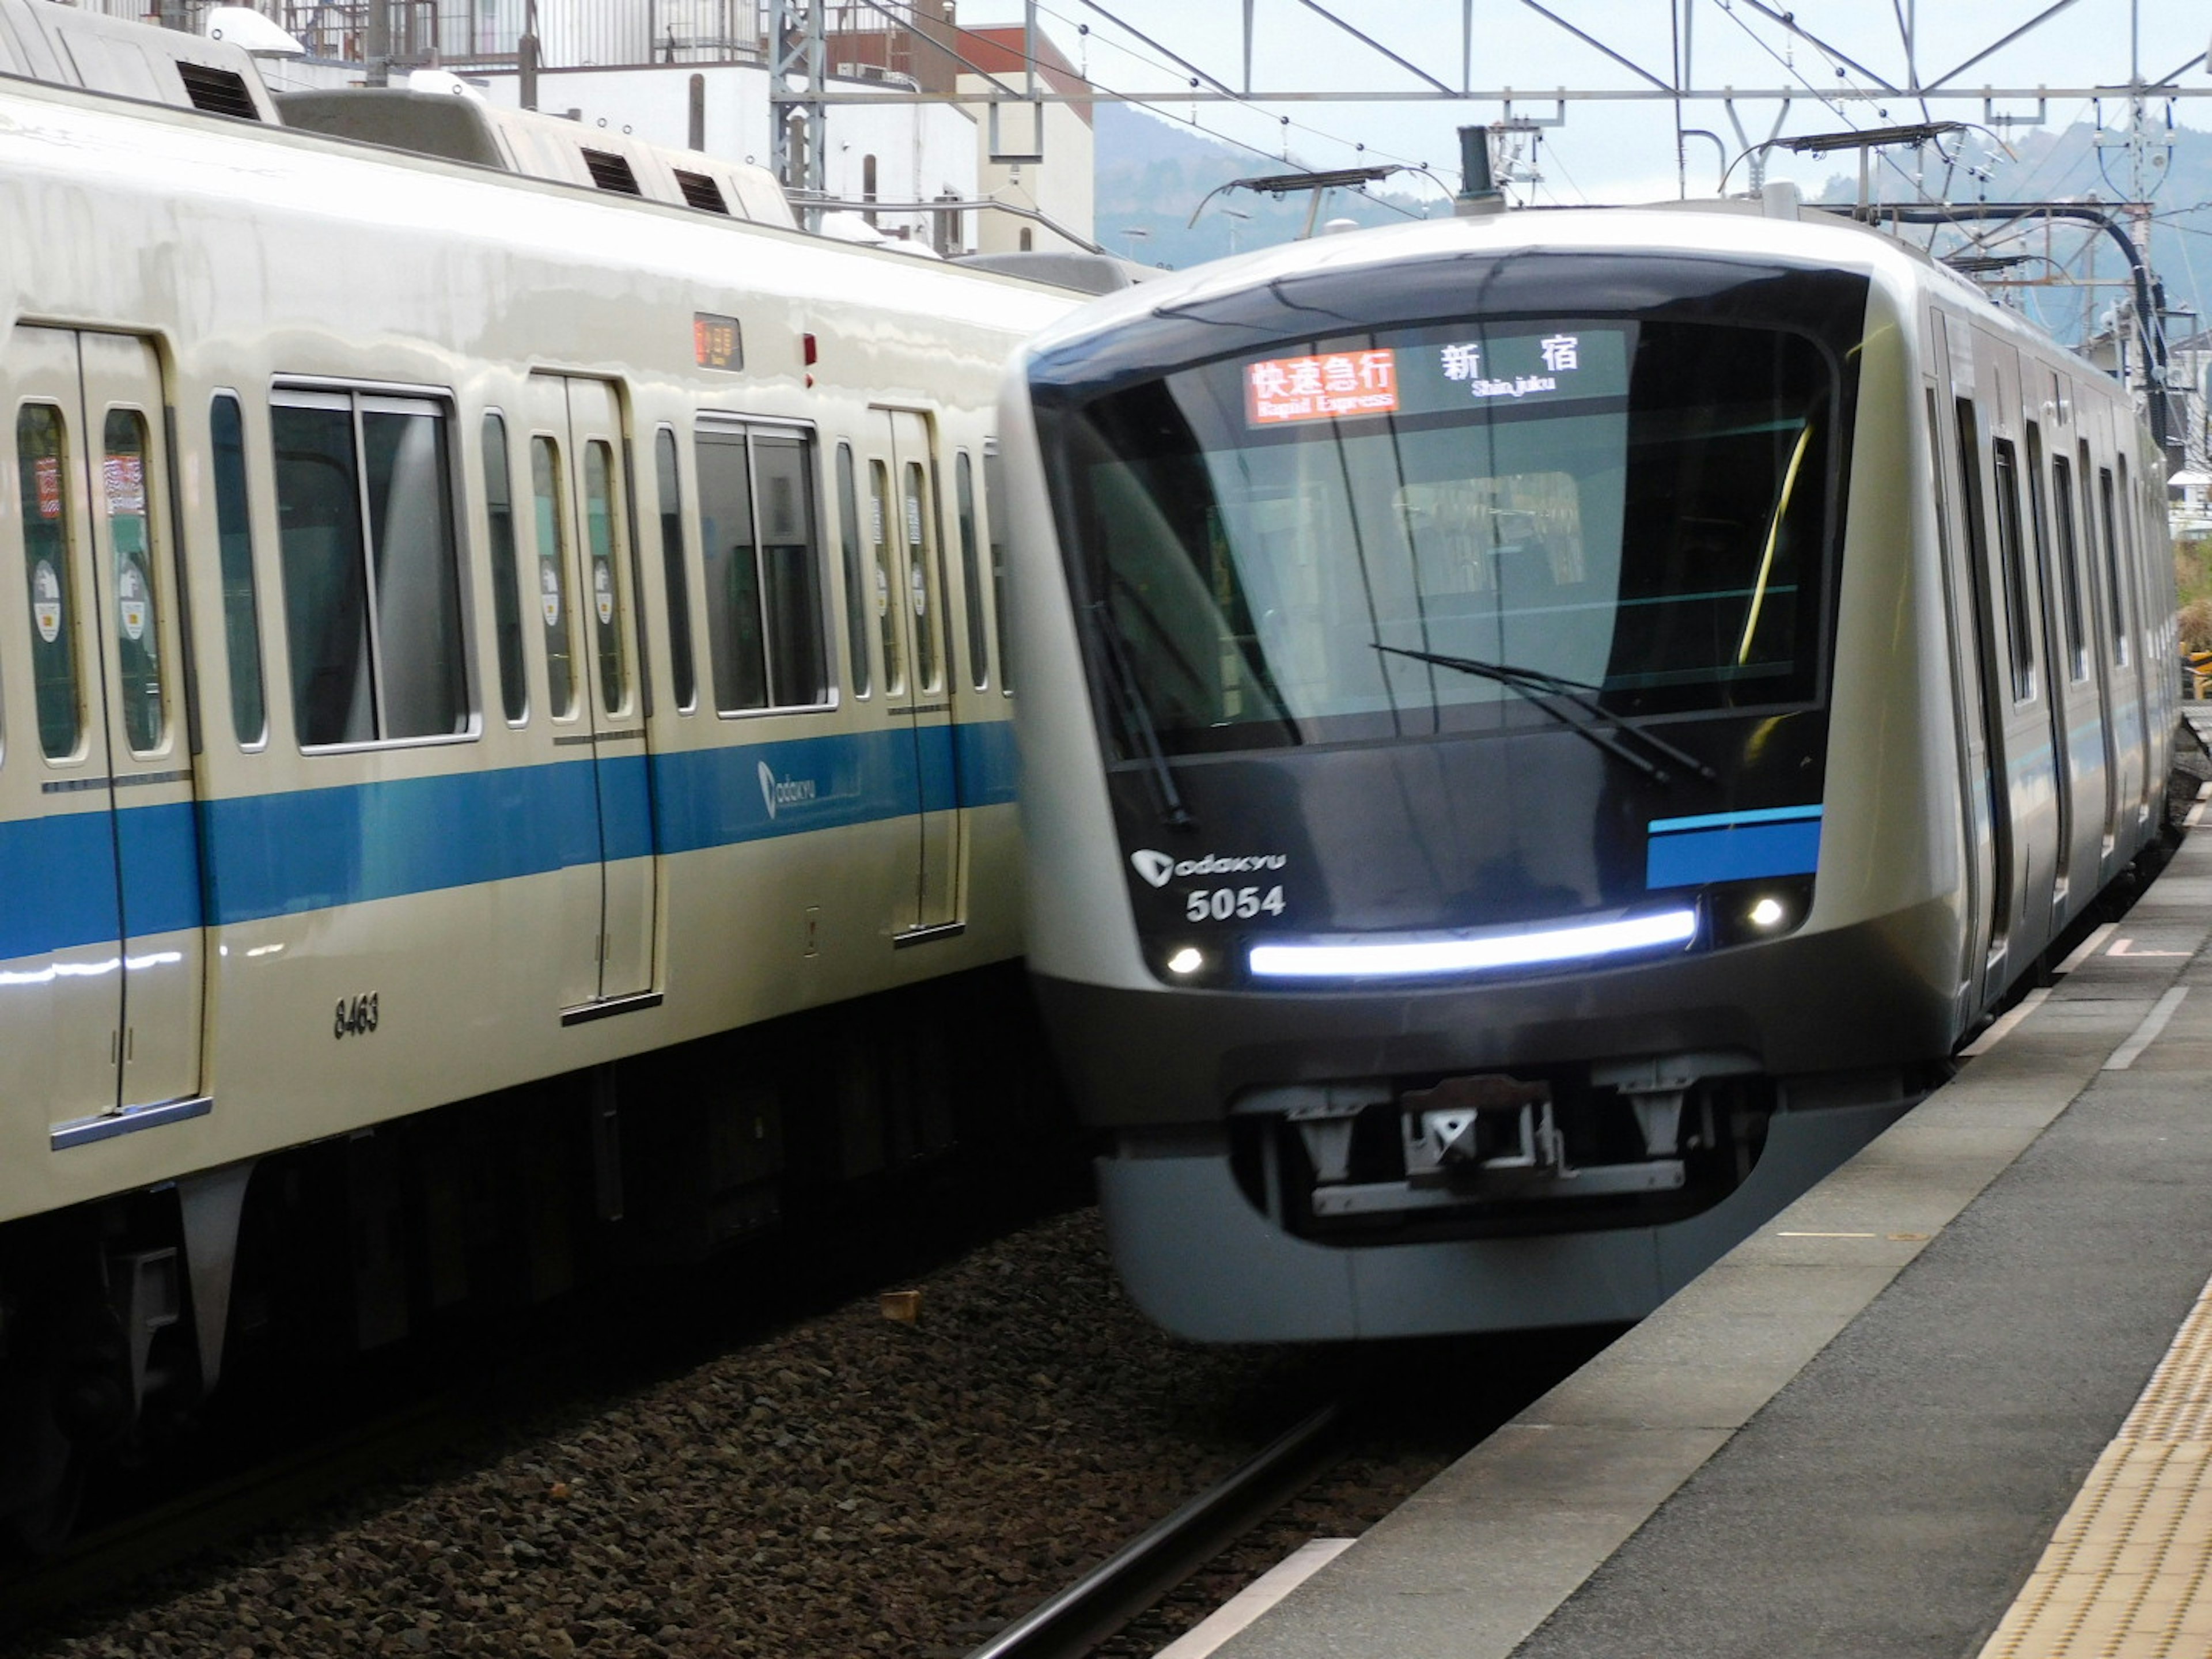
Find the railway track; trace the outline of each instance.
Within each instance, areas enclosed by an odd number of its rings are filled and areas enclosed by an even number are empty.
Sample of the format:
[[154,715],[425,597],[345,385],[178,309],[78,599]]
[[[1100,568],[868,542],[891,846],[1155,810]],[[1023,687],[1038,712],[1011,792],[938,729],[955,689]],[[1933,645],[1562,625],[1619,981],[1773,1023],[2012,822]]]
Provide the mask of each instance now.
[[1092,1571],[972,1650],[968,1659],[1078,1659],[1112,1636],[1203,1566],[1236,1538],[1325,1472],[1346,1449],[1349,1410],[1334,1401],[1312,1413],[1218,1483],[1142,1533]]
[[484,1425],[482,1408],[455,1395],[414,1402],[385,1416],[95,1528],[45,1559],[0,1571],[0,1638],[86,1605],[125,1594],[157,1573],[297,1517],[434,1454]]

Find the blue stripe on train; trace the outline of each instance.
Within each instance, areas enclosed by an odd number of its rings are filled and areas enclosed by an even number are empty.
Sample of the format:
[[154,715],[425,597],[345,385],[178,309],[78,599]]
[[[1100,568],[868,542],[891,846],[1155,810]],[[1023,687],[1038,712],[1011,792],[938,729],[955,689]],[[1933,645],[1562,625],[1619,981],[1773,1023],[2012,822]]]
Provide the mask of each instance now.
[[0,824],[0,858],[9,874],[8,898],[0,908],[0,958],[10,958],[119,938],[112,817],[105,811],[90,811]]
[[959,800],[975,807],[1014,799],[1012,726],[1000,722],[830,736],[708,750],[578,760],[434,778],[398,780],[200,802],[197,846],[191,806],[183,803],[0,823],[0,865],[15,878],[9,902],[0,909],[0,960],[118,939],[116,857],[122,857],[130,936],[137,937],[548,872],[576,865],[704,848],[908,815],[919,793],[935,811]]
[[1714,882],[1813,872],[1817,869],[1821,824],[1818,817],[1781,821],[1743,822],[1720,827],[1651,835],[1647,845],[1646,888],[1655,890]]

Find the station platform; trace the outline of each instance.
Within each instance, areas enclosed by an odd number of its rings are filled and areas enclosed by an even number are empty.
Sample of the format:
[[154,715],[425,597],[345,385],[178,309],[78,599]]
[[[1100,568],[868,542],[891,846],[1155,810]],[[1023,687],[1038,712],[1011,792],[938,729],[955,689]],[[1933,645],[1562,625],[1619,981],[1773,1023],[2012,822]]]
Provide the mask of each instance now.
[[1252,1607],[1171,1649],[1178,1659],[2130,1659],[2212,1653],[2212,820],[2119,921],[2085,940],[2058,979],[1985,1033],[1955,1079],[1601,1354],[1462,1458],[1402,1507],[1255,1616]]

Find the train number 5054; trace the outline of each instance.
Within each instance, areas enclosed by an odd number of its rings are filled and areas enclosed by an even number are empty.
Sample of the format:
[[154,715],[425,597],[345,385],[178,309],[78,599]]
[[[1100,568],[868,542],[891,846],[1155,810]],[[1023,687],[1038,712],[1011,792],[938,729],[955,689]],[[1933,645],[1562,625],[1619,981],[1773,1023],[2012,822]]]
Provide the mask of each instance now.
[[1262,892],[1256,885],[1238,889],[1194,890],[1186,893],[1187,920],[1193,921],[1255,917],[1262,913],[1279,915],[1284,913],[1285,902],[1282,886],[1275,885]]

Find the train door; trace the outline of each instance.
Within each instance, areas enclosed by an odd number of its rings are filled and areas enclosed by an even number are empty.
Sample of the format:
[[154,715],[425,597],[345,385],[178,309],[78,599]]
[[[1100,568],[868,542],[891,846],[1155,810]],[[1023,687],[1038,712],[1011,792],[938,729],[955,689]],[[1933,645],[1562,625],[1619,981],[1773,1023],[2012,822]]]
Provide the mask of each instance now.
[[[2118,434],[2118,523],[2129,611],[2134,619],[2131,643],[2135,662],[2134,687],[2137,702],[2137,787],[2132,797],[2139,823],[2149,821],[2161,782],[2156,759],[2158,738],[2154,727],[2154,711],[2160,702],[2153,678],[2168,676],[2168,664],[2153,658],[2160,627],[2146,611],[2148,565],[2143,556],[2154,532],[2142,495],[2131,487],[2129,452],[2136,441],[2132,422],[2121,422]],[[2162,512],[2155,522],[2164,524]]]
[[23,327],[9,339],[11,376],[18,389],[16,436],[33,679],[45,866],[27,877],[54,896],[31,908],[52,918],[50,951],[54,1118],[84,1139],[96,1138],[98,1118],[200,1098],[204,960],[195,793],[186,722],[166,427],[158,358],[137,337]]
[[1930,317],[1929,362],[1935,375],[1927,392],[1930,459],[1943,576],[1966,840],[1966,928],[1960,985],[1968,1023],[1993,1000],[2002,982],[1995,976],[2005,952],[2010,900],[2012,857],[1996,702],[1996,672],[1987,574],[1985,520],[1979,493],[1971,331],[1935,311]]
[[2091,516],[2100,552],[2099,592],[2105,614],[2105,636],[2099,645],[2110,679],[2116,763],[2113,827],[2117,859],[2122,861],[2132,851],[2132,824],[2123,836],[2120,824],[2143,798],[2147,786],[2143,760],[2146,714],[2138,652],[2133,640],[2133,596],[2124,571],[2128,557],[2114,470],[2117,447],[2130,430],[2126,414],[2100,406],[2091,432],[2093,448],[2084,471]]
[[593,380],[539,374],[532,378],[531,459],[539,596],[556,745],[575,751],[588,772],[587,786],[559,793],[568,810],[589,819],[585,843],[597,846],[597,862],[572,875],[571,906],[590,921],[590,960],[570,962],[563,976],[564,1017],[570,1021],[594,1017],[652,992],[658,907],[649,795],[647,732],[643,710],[627,473],[618,405],[611,386]]
[[1989,508],[1987,560],[2002,674],[1996,682],[2003,743],[2002,763],[2013,847],[2012,927],[2018,931],[2019,948],[2007,965],[2004,982],[2014,978],[2051,937],[2059,774],[2051,739],[2049,677],[2040,654],[2042,599],[2030,539],[2027,468],[2022,443],[2023,407],[2019,355],[2012,343],[1977,329],[1974,343],[1982,468]]
[[2045,453],[2040,423],[2031,419],[2025,423],[2026,458],[2021,485],[2027,498],[2033,537],[2033,580],[2040,592],[2033,623],[2039,632],[2041,660],[2046,670],[2040,688],[2045,696],[2054,786],[2056,819],[2051,898],[2054,932],[2063,921],[2069,890],[2074,829],[2075,767],[2069,727],[2070,702],[2080,702],[2081,692],[2069,684],[2072,671],[2059,611],[2063,590],[2053,550],[2052,516],[2055,509],[2048,496]]
[[2081,556],[2087,652],[2095,676],[2100,704],[2102,744],[2104,811],[2100,843],[2099,879],[2101,885],[2116,873],[2122,759],[2118,737],[2122,689],[2106,647],[2111,636],[2110,595],[2100,577],[2099,526],[2094,490],[2096,470],[2092,441],[2101,433],[2100,410],[2094,403],[2077,416],[2077,443],[2072,481]]
[[930,417],[917,412],[884,410],[879,442],[890,459],[871,463],[871,518],[875,529],[878,599],[886,665],[886,712],[900,720],[912,738],[918,831],[912,907],[902,904],[895,921],[895,943],[910,944],[961,932],[959,867],[962,847],[953,746],[951,680],[933,449]]
[[2081,878],[2072,908],[2076,908],[2102,887],[2114,805],[2109,697],[2097,653],[2094,587],[2085,552],[2087,527],[2074,455],[2081,418],[2071,383],[2063,374],[2053,374],[2051,406],[2054,411],[2046,467],[2052,530],[2053,588],[2058,609],[2057,632],[2051,656],[2054,682],[2063,681],[2068,712],[2071,839],[2064,850],[2069,875]]

